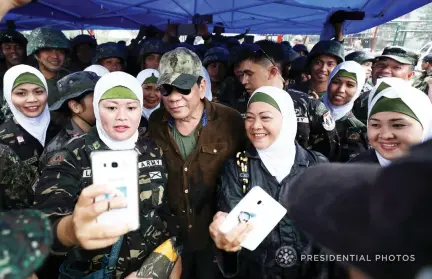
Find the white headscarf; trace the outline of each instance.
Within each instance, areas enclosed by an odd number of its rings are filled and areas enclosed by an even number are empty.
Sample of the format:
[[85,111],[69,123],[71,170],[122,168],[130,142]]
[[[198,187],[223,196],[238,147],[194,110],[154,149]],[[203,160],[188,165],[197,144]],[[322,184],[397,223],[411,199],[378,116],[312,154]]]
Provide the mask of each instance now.
[[95,64],[90,66],[83,70],[85,71],[92,72],[96,73],[99,77],[101,77],[105,75],[110,73],[108,69],[101,65],[97,65]]
[[[371,93],[371,103],[368,110],[368,120],[371,116],[370,113],[381,97],[384,97],[392,99],[399,98],[411,109],[418,119],[423,128],[423,133],[422,142],[429,140],[432,135],[432,104],[425,93],[417,89],[412,87],[409,83],[398,78],[384,78],[379,80]],[[384,167],[390,165],[391,161],[383,157],[377,152],[376,152],[380,165]],[[377,94],[377,90],[383,82],[391,86],[383,90],[380,90]]]
[[[354,105],[355,100],[359,97],[362,90],[364,86],[366,78],[366,74],[364,69],[359,63],[352,61],[347,61],[338,65],[331,73],[327,88],[327,92],[324,96],[324,103],[331,113],[333,117],[336,121],[344,117],[347,113],[351,111]],[[340,106],[336,106],[331,103],[329,99],[328,93],[328,89],[330,86],[332,80],[340,70],[345,70],[351,73],[355,73],[356,75],[357,90],[355,94],[351,100],[347,104]]]
[[[139,81],[141,85],[143,84],[145,80],[153,75],[157,78],[159,78],[160,75],[158,71],[153,69],[146,69],[142,71],[137,75],[137,80]],[[155,108],[151,109],[145,108],[143,105],[142,115],[148,120],[152,112],[160,108],[160,104],[158,104]]]
[[131,90],[137,97],[140,103],[140,109],[143,105],[143,98],[142,89],[140,84],[136,78],[124,72],[119,71],[110,73],[100,78],[95,87],[94,93],[93,106],[96,119],[96,125],[99,136],[102,141],[112,150],[124,150],[131,149],[135,148],[135,145],[138,138],[138,130],[136,130],[133,136],[127,140],[119,141],[112,139],[105,131],[102,126],[100,114],[99,109],[99,103],[101,98],[105,92],[113,88],[118,86],[122,86],[127,88]]
[[212,95],[211,84],[211,80],[208,72],[204,66],[202,66],[203,76],[206,82],[206,87],[205,98],[206,98],[210,101],[212,101]]
[[29,73],[33,74],[39,78],[44,85],[48,96],[48,88],[46,80],[42,73],[40,71],[33,67],[25,65],[18,65],[11,68],[5,73],[4,78],[4,96],[17,122],[31,135],[40,142],[42,146],[45,146],[46,132],[50,123],[50,115],[48,106],[48,102],[40,115],[36,117],[32,118],[26,116],[18,110],[12,102],[12,95],[13,85],[15,81],[21,74],[25,73]]
[[280,183],[290,172],[295,160],[296,150],[295,139],[297,131],[297,120],[292,99],[289,94],[285,91],[276,87],[270,86],[265,86],[257,89],[252,95],[250,99],[251,101],[256,93],[264,93],[273,99],[279,106],[283,118],[280,133],[278,137],[271,146],[265,149],[257,149],[259,156],[268,170],[277,180]]

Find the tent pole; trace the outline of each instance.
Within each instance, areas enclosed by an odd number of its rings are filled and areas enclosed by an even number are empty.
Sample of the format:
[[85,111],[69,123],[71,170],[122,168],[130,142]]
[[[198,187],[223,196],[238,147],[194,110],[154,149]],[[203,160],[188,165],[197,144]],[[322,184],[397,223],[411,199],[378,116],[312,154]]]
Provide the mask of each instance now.
[[376,39],[379,26],[378,28],[378,25],[375,29],[373,38],[371,48],[371,52],[373,52],[376,44]]

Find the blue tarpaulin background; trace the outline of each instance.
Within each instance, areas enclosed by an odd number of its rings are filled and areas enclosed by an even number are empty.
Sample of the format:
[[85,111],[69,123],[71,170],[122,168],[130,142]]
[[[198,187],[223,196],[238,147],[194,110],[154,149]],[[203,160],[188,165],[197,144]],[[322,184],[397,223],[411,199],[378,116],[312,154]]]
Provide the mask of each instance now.
[[141,25],[153,25],[163,28],[169,20],[181,23],[191,23],[192,16],[197,13],[214,15],[213,22],[222,22],[225,26],[226,32],[239,33],[250,27],[251,33],[266,34],[320,34],[323,26],[330,12],[338,9],[366,11],[366,18],[362,21],[347,22],[345,26],[345,34],[356,33],[389,21],[431,2],[431,0],[276,0],[116,0],[40,0],[36,2],[15,10],[8,14],[0,24],[0,28],[5,26],[5,20],[14,19],[19,30],[27,30],[42,26],[54,27],[65,30],[80,29],[139,29]]

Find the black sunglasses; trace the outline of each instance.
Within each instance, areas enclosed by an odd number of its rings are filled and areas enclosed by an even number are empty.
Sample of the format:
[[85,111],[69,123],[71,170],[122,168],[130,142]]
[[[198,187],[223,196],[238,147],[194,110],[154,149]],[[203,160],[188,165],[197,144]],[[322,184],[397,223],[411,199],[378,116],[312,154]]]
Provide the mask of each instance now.
[[[183,95],[189,95],[191,92],[192,88],[190,89],[183,89],[176,87],[172,85],[165,84],[161,84],[159,88],[162,96],[166,97],[170,95],[175,88],[176,90],[176,91]],[[202,77],[199,77],[196,83],[199,85],[201,83],[202,79]]]

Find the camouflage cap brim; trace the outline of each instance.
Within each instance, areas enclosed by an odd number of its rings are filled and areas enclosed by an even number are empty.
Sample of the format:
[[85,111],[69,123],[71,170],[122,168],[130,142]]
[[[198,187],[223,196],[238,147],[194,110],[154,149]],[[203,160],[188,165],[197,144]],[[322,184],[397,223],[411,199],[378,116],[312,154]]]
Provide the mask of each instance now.
[[402,57],[394,55],[380,55],[382,56],[378,56],[377,59],[378,60],[382,58],[389,58],[394,60],[402,64],[414,65],[413,59],[412,61],[411,59],[404,57]]
[[188,74],[174,73],[165,73],[167,74],[162,74],[159,78],[157,84],[158,87],[165,84],[174,86],[175,87],[182,89],[191,89],[198,80],[199,76],[196,76]]
[[94,91],[95,90],[85,90],[83,91],[74,93],[66,95],[61,98],[56,102],[53,105],[49,106],[49,110],[51,111],[55,111],[60,109],[64,107],[67,103],[68,101],[73,99],[78,98],[85,94],[88,94]]

